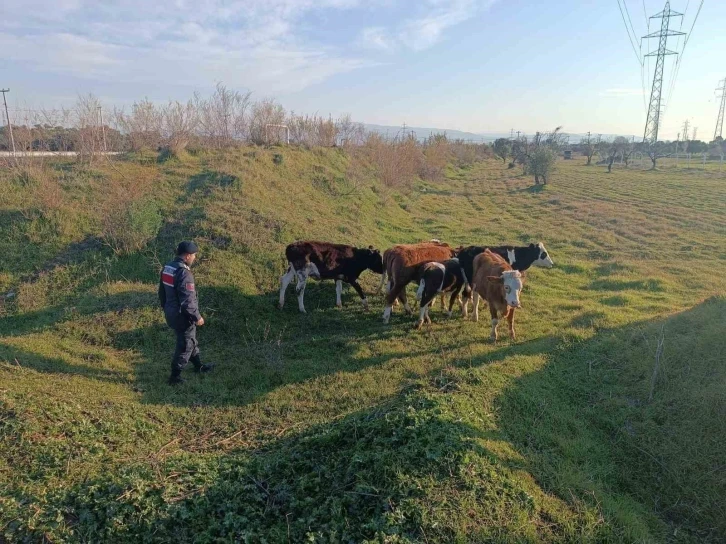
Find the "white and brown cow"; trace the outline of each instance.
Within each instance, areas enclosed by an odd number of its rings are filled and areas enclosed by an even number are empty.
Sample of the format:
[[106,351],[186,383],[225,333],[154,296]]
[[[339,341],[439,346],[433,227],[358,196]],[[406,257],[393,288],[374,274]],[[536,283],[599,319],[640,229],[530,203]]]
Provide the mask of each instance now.
[[[451,318],[453,304],[465,283],[461,267],[457,258],[453,258],[442,262],[429,262],[419,265],[416,275],[419,279],[419,286],[416,297],[420,304],[419,318],[416,324],[416,328],[420,328],[426,320],[430,324],[429,309],[437,294],[441,296],[442,307]],[[445,293],[451,293],[448,309],[445,300]]]
[[514,313],[516,308],[521,308],[520,297],[524,279],[520,271],[515,270],[499,255],[487,250],[475,257],[472,284],[474,295],[473,321],[478,321],[478,304],[480,296],[486,301],[490,308],[492,329],[491,334],[492,342],[498,339],[497,329],[500,315],[508,320],[510,338],[515,339],[514,322]]
[[[524,272],[532,266],[550,268],[554,266],[553,260],[541,242],[536,244],[532,243],[527,246],[470,246],[459,249],[457,253],[467,284],[471,287],[475,258],[487,249],[503,258],[510,265],[513,270]],[[464,316],[467,315],[468,304],[471,299],[471,289],[465,289],[465,299],[463,307]]]
[[285,292],[293,278],[297,278],[296,290],[298,295],[298,303],[300,312],[305,313],[304,302],[304,294],[307,278],[311,277],[318,280],[329,279],[336,279],[336,306],[341,307],[342,282],[348,283],[353,286],[360,298],[365,309],[369,309],[366,296],[358,282],[358,278],[363,271],[370,270],[381,275],[383,271],[383,264],[380,252],[371,246],[367,248],[357,248],[353,246],[315,241],[298,241],[287,246],[286,253],[288,268],[285,274],[281,278],[279,305],[280,310],[284,307]]
[[417,267],[422,263],[430,261],[444,261],[454,256],[454,250],[447,244],[436,241],[416,244],[394,246],[385,252],[384,264],[386,272],[389,278],[389,288],[386,297],[386,305],[383,317],[384,323],[388,323],[392,309],[393,303],[397,298],[404,304],[404,308],[407,314],[413,313],[407,302],[405,289],[408,283],[416,279]]

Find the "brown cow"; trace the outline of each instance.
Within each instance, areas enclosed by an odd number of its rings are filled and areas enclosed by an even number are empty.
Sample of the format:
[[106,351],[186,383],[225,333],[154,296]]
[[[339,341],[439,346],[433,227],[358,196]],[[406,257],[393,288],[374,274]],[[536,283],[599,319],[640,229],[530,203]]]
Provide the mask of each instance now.
[[404,308],[407,314],[413,313],[407,302],[405,288],[408,283],[415,279],[419,264],[428,261],[444,261],[454,256],[454,250],[447,244],[436,241],[407,245],[398,245],[391,248],[384,253],[384,266],[389,279],[389,288],[386,297],[386,306],[383,317],[384,323],[388,323],[391,314],[393,302],[398,298],[404,304]]
[[497,341],[497,327],[500,314],[507,319],[511,339],[515,340],[514,321],[514,313],[516,308],[521,308],[519,297],[523,284],[523,277],[521,273],[515,270],[500,256],[488,250],[474,257],[472,287],[474,293],[473,310],[473,320],[478,322],[478,305],[480,296],[488,303],[490,309],[492,326],[491,337],[492,341]]

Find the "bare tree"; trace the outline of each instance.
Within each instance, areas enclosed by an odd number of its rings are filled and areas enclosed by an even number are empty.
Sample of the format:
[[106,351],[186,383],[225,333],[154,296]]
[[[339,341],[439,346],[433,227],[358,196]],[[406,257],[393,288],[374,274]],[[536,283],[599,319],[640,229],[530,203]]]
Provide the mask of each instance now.
[[589,166],[591,165],[592,158],[598,150],[597,142],[593,141],[589,135],[587,139],[581,139],[580,144],[581,150],[583,154],[587,159],[586,165]]
[[101,106],[99,99],[92,94],[80,95],[73,110],[75,127],[78,132],[77,152],[79,160],[92,160],[95,155],[102,149],[102,138],[99,114],[99,110]]
[[365,131],[364,126],[360,123],[356,123],[352,121],[350,114],[345,114],[336,120],[336,125],[338,144],[347,147],[353,145],[360,145],[363,143],[365,136]]
[[625,142],[621,148],[621,156],[626,168],[628,168],[630,159],[635,151],[636,147],[632,139],[625,138]]
[[178,154],[185,150],[192,138],[199,122],[197,112],[194,104],[191,100],[186,103],[182,103],[178,101],[171,101],[161,109],[161,130],[163,141],[163,145],[167,150],[173,154]]
[[225,147],[233,145],[234,141],[245,139],[248,135],[248,125],[247,110],[249,109],[251,93],[242,93],[228,89],[223,83],[218,83],[212,96],[208,99],[203,99],[196,93],[194,97],[194,102],[199,118],[198,128],[201,136],[206,140],[211,147]]
[[644,151],[649,157],[652,163],[652,167],[651,169],[655,170],[657,161],[660,158],[668,156],[672,153],[669,152],[669,146],[661,141],[659,141],[652,144],[645,142],[642,145]]
[[267,129],[269,125],[277,125],[284,124],[286,118],[284,108],[273,99],[265,99],[252,105],[249,125],[250,131],[250,140],[255,143],[260,144],[268,144],[274,141],[280,141],[279,131]]
[[146,98],[133,104],[129,113],[125,113],[123,109],[114,111],[113,118],[118,129],[127,136],[127,140],[131,151],[139,151],[145,149],[158,149],[162,143],[162,111]]
[[630,143],[628,139],[620,136],[618,136],[611,141],[603,140],[602,143],[602,152],[603,160],[607,163],[608,173],[611,173],[613,164],[617,156],[623,154],[624,150]]

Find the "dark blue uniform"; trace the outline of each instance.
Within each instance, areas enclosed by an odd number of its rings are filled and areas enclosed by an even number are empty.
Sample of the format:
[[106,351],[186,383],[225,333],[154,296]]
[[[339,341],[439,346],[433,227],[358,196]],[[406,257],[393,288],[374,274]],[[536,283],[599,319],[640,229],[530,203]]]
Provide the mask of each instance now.
[[176,348],[172,362],[171,369],[172,379],[179,376],[183,368],[191,361],[197,371],[202,368],[196,336],[196,324],[201,318],[199,311],[194,278],[188,266],[179,257],[165,265],[161,273],[159,285],[159,297],[168,326],[176,332]]

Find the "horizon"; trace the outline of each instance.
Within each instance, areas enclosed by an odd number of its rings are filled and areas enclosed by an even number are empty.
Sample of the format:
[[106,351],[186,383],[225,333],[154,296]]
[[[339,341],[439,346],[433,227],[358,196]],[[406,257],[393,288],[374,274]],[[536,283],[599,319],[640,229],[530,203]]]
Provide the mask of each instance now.
[[[521,131],[530,134],[560,126],[569,134],[643,135],[654,61],[645,64],[642,74],[617,6],[584,6],[572,0],[560,1],[544,12],[534,2],[485,0],[429,0],[413,7],[401,1],[365,3],[360,0],[270,0],[245,0],[226,5],[215,0],[191,5],[184,0],[148,6],[138,0],[119,5],[81,0],[11,2],[0,25],[2,87],[12,89],[7,97],[12,119],[23,109],[70,107],[79,95],[94,93],[106,108],[127,106],[146,97],[155,102],[190,99],[195,92],[209,95],[218,81],[235,90],[252,92],[253,99],[274,98],[290,112],[351,115],[354,121],[372,125],[422,127],[487,135]],[[714,90],[726,74],[726,66],[715,66],[709,57],[726,47],[726,34],[719,30],[726,21],[726,3],[703,2],[702,9],[685,1],[674,2],[671,8],[686,13],[670,27],[690,33],[687,43],[671,37],[667,48],[684,53],[680,64],[667,57],[663,90],[664,110],[658,140],[675,140],[686,118],[698,131],[697,139],[711,141],[719,107]],[[647,34],[646,18],[663,9],[660,1],[636,2],[625,3],[635,37]],[[644,40],[640,55],[650,50]]]

